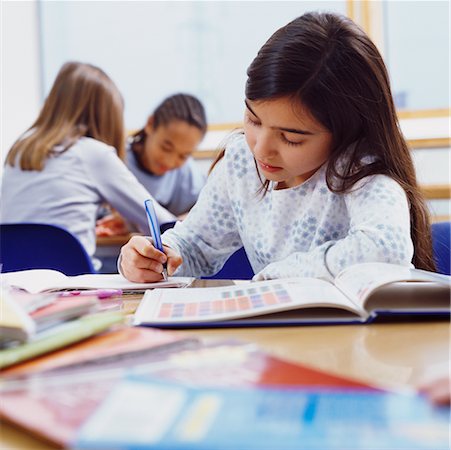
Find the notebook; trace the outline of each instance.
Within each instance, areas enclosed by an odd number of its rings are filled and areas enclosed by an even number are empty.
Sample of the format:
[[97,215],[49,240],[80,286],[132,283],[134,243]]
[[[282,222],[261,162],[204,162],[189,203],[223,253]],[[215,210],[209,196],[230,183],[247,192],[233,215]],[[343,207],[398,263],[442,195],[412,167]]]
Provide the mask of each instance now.
[[151,283],[137,283],[131,282],[119,274],[90,274],[74,276],[68,276],[58,271],[49,269],[34,269],[25,271],[11,272],[2,274],[2,282],[12,287],[23,289],[31,293],[49,292],[73,289],[104,289],[109,288],[135,291],[140,290],[159,288],[180,287],[186,287],[195,279],[188,277],[170,277],[167,281],[163,281]]

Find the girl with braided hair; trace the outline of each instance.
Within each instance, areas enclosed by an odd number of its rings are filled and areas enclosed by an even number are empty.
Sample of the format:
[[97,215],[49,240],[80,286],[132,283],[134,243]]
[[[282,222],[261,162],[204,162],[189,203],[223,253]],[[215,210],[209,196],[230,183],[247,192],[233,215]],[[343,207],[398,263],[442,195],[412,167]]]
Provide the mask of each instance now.
[[127,152],[127,165],[139,180],[161,205],[177,216],[189,211],[196,201],[205,181],[204,177],[196,168],[191,156],[204,136],[207,128],[206,118],[203,106],[197,98],[187,94],[176,94],[167,98],[159,105],[148,119],[144,128],[133,135],[129,141]]
[[[206,117],[203,105],[195,96],[179,93],[166,98],[147,119],[145,126],[130,137],[126,147],[126,164],[143,186],[151,193],[155,200],[173,216],[173,222],[178,217],[188,212],[195,203],[205,182],[205,177],[196,167],[191,155],[205,135],[207,127]],[[105,217],[97,222],[97,234],[102,236],[128,233],[128,227],[117,213]]]

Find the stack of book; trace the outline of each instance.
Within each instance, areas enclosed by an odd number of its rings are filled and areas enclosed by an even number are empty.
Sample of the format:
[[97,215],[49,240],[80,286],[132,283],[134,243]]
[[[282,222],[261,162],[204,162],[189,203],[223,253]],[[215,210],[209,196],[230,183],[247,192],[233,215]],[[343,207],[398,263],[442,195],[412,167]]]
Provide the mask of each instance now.
[[57,294],[33,294],[4,287],[0,293],[0,306],[2,313],[0,317],[0,370],[23,361],[66,346],[101,332],[124,321],[124,315],[119,312],[99,312],[99,299],[95,296],[83,296],[63,297]]
[[[139,292],[157,287],[185,287],[192,282],[194,278],[182,277],[172,277],[166,281],[151,283],[133,283],[118,274],[109,275],[103,274],[89,274],[69,277],[58,271],[46,269],[35,269],[2,274],[1,307],[2,314],[0,320],[0,370],[23,361],[69,345],[104,331],[113,326],[117,326],[124,321],[124,314],[115,310],[120,309],[122,294]],[[109,297],[115,297],[111,302]]]

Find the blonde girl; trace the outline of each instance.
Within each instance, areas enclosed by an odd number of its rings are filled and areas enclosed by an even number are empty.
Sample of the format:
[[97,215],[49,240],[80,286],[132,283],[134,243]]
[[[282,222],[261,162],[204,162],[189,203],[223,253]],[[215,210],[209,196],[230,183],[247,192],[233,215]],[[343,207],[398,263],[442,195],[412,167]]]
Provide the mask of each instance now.
[[[124,149],[123,100],[113,81],[98,67],[78,62],[68,62],[62,66],[38,117],[32,125],[14,144],[7,155],[2,182],[2,195],[1,218],[2,223],[37,222],[58,225],[72,232],[81,242],[91,257],[95,251],[95,220],[98,209],[103,202],[108,202],[124,217],[135,224],[143,231],[147,229],[143,203],[150,195],[123,163]],[[162,208],[158,210],[161,221],[172,220],[173,216]]]

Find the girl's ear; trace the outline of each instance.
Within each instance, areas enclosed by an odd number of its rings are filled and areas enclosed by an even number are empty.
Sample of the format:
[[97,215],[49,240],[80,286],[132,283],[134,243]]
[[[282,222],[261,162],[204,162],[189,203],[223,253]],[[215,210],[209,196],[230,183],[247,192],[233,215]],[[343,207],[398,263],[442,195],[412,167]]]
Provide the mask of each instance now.
[[144,128],[146,134],[151,134],[152,130],[153,132],[154,119],[153,114],[151,117],[150,115]]

